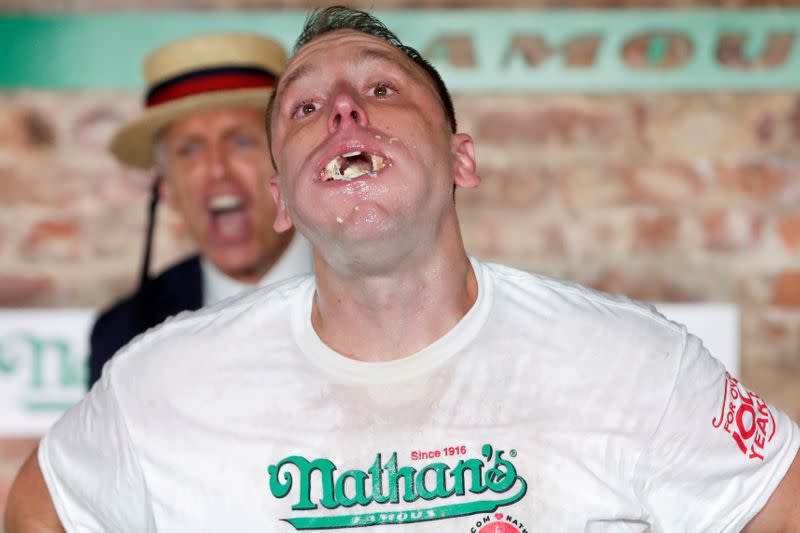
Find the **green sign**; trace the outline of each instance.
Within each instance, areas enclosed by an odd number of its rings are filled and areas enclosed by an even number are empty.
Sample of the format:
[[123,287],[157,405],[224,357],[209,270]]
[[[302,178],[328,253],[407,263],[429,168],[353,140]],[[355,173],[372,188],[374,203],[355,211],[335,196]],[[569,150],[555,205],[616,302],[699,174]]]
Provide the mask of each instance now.
[[[434,62],[454,92],[578,91],[583,92],[623,91],[734,90],[800,89],[800,9],[739,11],[630,11],[431,10],[375,12],[388,27]],[[298,11],[116,14],[26,16],[18,15],[0,17],[0,40],[3,50],[0,72],[0,88],[111,89],[134,89],[142,87],[140,68],[144,56],[159,45],[186,35],[218,31],[247,31],[268,34],[290,48],[307,13]]]
[[17,331],[0,338],[0,382],[21,376],[28,393],[20,398],[26,409],[36,411],[40,410],[61,412],[70,407],[84,392],[86,379],[83,358],[76,355],[69,339],[56,336],[42,337],[38,332],[28,331]]

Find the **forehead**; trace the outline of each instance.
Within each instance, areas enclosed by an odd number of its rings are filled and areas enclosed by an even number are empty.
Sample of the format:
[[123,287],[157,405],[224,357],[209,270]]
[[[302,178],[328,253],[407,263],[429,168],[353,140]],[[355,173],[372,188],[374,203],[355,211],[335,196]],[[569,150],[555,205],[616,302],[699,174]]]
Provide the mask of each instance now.
[[234,129],[238,127],[262,126],[262,112],[256,108],[238,107],[223,107],[206,110],[201,110],[190,113],[174,120],[164,128],[164,135],[168,136],[197,131],[211,133],[213,128]]
[[394,46],[374,36],[353,30],[345,29],[330,32],[316,38],[301,48],[291,59],[279,83],[278,94],[298,79],[310,74],[325,70],[326,66],[333,68],[348,63],[357,63],[369,60],[392,62],[405,70],[410,74],[415,73],[426,77],[421,68],[417,65],[403,52]]

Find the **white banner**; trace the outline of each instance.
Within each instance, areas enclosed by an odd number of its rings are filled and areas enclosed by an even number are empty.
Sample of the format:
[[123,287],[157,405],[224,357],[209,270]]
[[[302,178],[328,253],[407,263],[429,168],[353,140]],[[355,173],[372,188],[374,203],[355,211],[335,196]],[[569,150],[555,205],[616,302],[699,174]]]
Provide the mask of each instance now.
[[689,332],[699,337],[710,353],[724,364],[730,374],[740,379],[740,320],[738,306],[733,304],[715,303],[655,303],[657,310],[671,320],[685,325]]
[[76,309],[52,310],[26,310],[0,310],[0,436],[16,437],[41,435],[60,417],[65,410],[81,399],[85,392],[87,376],[88,337],[95,314],[94,310]]

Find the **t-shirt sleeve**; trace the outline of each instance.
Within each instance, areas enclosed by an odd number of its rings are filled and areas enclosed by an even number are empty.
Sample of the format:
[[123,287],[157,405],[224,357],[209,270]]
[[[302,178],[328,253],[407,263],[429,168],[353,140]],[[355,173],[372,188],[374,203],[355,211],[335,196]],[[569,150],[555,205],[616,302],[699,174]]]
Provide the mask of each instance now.
[[112,387],[109,368],[82,401],[71,409],[53,426],[40,443],[38,457],[42,473],[59,517],[67,531],[94,532],[144,532],[155,531],[143,473],[126,426],[126,422]]
[[649,515],[653,531],[697,531],[738,532],[762,509],[783,478],[797,453],[800,435],[797,425],[785,414],[773,407],[726,372],[724,366],[711,356],[696,337],[687,334],[683,356],[673,383],[673,389],[658,427],[639,458],[635,471],[635,486],[640,499]]

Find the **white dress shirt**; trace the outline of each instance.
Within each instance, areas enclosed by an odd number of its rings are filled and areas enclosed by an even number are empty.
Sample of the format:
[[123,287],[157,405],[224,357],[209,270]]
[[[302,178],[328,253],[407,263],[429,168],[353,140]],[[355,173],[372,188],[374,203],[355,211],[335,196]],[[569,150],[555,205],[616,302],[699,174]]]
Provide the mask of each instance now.
[[[310,243],[303,236],[296,232],[288,246],[278,260],[260,281],[257,286],[263,286],[299,275],[310,273],[313,269],[312,249]],[[201,257],[201,267],[203,279],[203,305],[207,306],[240,293],[255,286],[240,282],[228,276],[219,270],[209,261],[205,257]]]

